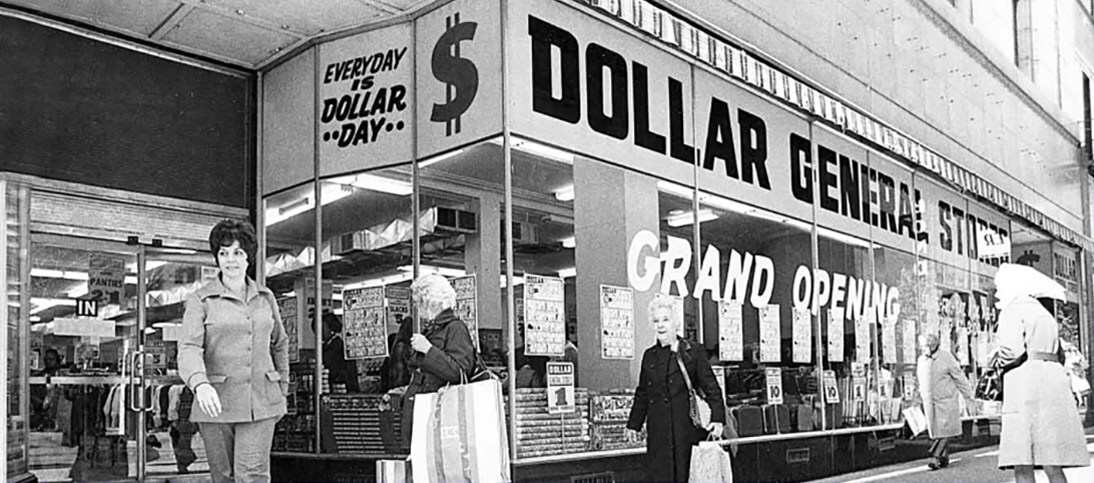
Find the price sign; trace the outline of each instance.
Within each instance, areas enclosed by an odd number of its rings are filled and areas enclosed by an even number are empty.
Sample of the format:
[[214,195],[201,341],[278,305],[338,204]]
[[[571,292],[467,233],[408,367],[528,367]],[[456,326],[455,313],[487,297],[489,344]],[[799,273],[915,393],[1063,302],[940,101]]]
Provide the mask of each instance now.
[[792,352],[793,362],[798,363],[809,363],[812,359],[812,328],[810,315],[808,309],[795,307],[793,310],[793,341]]
[[783,404],[783,388],[780,368],[766,368],[765,371],[766,377],[767,399],[768,404]]
[[629,288],[606,285],[600,285],[601,334],[602,359],[611,359],[631,360],[634,356],[634,303],[633,290]]
[[574,381],[574,367],[572,363],[566,363],[547,362],[547,387],[546,391],[548,402],[548,413],[553,414],[574,412],[576,408]]
[[759,309],[760,323],[760,338],[761,362],[781,362],[781,334],[780,307],[777,303]]
[[742,303],[738,301],[718,301],[719,340],[719,359],[725,361],[743,361],[743,322]]
[[844,313],[841,307],[836,309],[829,309],[828,314],[828,328],[827,335],[828,354],[830,362],[843,362],[844,358],[844,322],[843,315]]
[[831,404],[839,403],[840,400],[835,371],[833,370],[826,370],[823,374],[823,386],[825,402]]
[[853,400],[857,403],[866,401],[866,379],[863,377],[854,377],[852,387],[853,385]]

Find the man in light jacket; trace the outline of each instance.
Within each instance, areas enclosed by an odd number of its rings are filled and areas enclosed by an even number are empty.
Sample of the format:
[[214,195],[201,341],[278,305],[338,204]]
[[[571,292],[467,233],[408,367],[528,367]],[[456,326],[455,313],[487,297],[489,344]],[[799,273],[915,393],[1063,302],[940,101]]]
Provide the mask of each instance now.
[[940,342],[938,334],[930,334],[926,336],[924,355],[920,356],[917,369],[920,391],[928,424],[928,431],[932,442],[930,453],[933,459],[927,464],[933,471],[948,466],[948,447],[951,438],[962,435],[962,428],[959,399],[961,395],[971,402],[974,398],[973,390],[952,353],[945,350],[939,350]]

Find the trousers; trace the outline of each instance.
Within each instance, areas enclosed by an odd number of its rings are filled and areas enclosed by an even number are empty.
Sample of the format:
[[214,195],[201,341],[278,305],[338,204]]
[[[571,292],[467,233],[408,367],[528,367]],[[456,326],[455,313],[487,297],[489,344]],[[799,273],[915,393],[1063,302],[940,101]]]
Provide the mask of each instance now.
[[946,437],[933,440],[930,449],[930,455],[940,460],[948,456],[949,443],[951,438]]
[[270,468],[270,454],[275,424],[279,418],[274,417],[251,422],[233,423],[198,423],[205,446],[209,462],[211,479],[213,483],[267,483],[271,481]]

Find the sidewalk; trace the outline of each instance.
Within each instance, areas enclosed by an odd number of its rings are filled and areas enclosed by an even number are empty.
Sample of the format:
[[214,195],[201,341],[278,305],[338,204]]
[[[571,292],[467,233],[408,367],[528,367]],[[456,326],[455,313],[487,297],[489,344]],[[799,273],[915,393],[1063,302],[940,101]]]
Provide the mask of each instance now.
[[[948,468],[932,472],[927,466],[927,458],[917,461],[876,468],[864,471],[839,475],[815,481],[813,483],[935,483],[951,482],[974,483],[1008,483],[1014,481],[1012,471],[1003,471],[996,468],[998,447],[994,446],[951,454],[951,464]],[[1064,470],[1069,482],[1094,482],[1094,466]],[[1087,450],[1094,455],[1094,431],[1087,429]],[[1038,483],[1048,483],[1047,476],[1039,470],[1036,475]]]

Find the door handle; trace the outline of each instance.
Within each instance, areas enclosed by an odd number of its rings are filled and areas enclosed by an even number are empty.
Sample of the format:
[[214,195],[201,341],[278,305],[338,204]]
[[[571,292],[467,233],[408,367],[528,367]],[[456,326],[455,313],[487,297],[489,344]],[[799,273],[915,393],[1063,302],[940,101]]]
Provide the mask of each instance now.
[[[145,363],[144,359],[147,354],[143,351],[131,351],[128,355],[128,361],[130,372],[127,382],[127,386],[131,396],[130,398],[129,409],[134,412],[146,412],[152,409],[149,407],[144,407],[145,402],[142,397],[144,389],[140,382],[143,378],[143,374]],[[139,373],[142,377],[138,378]]]

